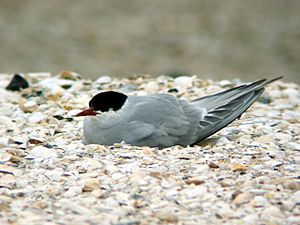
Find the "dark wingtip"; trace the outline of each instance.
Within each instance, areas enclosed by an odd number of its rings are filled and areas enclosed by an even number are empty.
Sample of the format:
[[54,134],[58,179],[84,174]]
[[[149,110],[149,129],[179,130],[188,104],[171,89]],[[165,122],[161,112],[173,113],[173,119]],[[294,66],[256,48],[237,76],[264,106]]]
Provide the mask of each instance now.
[[282,76],[278,76],[280,77],[277,77],[265,82],[264,85],[266,85],[281,79],[284,77]]

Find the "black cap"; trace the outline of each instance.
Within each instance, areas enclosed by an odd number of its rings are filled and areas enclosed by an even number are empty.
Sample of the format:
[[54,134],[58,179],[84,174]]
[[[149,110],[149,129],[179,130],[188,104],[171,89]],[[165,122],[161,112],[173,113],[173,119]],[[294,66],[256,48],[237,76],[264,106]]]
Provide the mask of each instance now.
[[106,112],[112,109],[115,111],[119,110],[124,104],[127,98],[128,98],[127,95],[118,92],[112,91],[106,91],[108,92],[103,92],[96,95],[90,100],[89,105],[90,108],[96,111]]

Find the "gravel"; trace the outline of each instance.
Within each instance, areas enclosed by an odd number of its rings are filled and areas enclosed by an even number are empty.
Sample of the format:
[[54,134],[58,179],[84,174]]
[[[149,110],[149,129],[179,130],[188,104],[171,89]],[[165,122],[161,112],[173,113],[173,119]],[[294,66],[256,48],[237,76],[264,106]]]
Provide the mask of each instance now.
[[14,92],[5,89],[12,79],[11,75],[1,74],[0,79],[0,178],[0,224],[100,224],[127,225],[160,224],[299,224],[300,220],[300,98],[299,85],[280,81],[270,84],[261,98],[241,118],[211,137],[192,147],[175,146],[159,150],[155,148],[131,146],[117,142],[114,146],[82,145],[82,118],[73,118],[73,116],[88,105],[88,101],[95,93],[105,90],[114,90],[139,95],[156,92],[169,93],[181,98],[193,99],[238,85],[241,80],[215,82],[210,80],[203,80],[196,76],[174,78],[163,76],[153,78],[146,76],[134,76],[122,79],[103,76],[94,81],[82,79],[75,73],[65,71],[55,76],[47,73],[37,73],[21,74],[29,83],[29,87]]

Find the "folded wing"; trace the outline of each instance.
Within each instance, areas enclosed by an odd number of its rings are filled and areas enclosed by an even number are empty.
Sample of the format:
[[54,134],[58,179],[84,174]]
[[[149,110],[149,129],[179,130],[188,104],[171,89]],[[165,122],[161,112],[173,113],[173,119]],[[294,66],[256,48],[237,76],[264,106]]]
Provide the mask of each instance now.
[[242,85],[217,94],[194,100],[192,103],[196,105],[201,108],[203,108],[207,111],[199,122],[199,130],[197,135],[197,139],[194,144],[206,138],[220,130],[241,116],[257,99],[264,91],[264,86],[283,77],[279,77],[268,81],[264,79],[251,83],[247,85]]

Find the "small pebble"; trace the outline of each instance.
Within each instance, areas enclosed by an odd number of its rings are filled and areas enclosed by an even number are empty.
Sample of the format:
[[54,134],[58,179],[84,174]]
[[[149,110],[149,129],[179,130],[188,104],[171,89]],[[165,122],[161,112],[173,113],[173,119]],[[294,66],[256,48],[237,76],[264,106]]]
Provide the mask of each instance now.
[[255,196],[253,200],[251,200],[250,204],[254,207],[266,207],[267,205],[271,205],[270,204],[267,199],[261,196]]
[[177,223],[178,221],[178,220],[177,216],[168,211],[163,210],[161,211],[160,211],[156,213],[155,214],[156,217],[158,218],[162,221],[168,223]]
[[112,78],[108,76],[102,76],[98,78],[98,80],[97,78],[95,82],[99,84],[106,84],[112,82]]
[[68,71],[62,71],[59,75],[60,78],[63,79],[77,81],[75,80],[81,79],[80,75],[74,72]]
[[19,74],[14,74],[13,78],[12,79],[8,85],[6,86],[6,90],[15,91],[21,91],[21,89],[25,89],[29,87],[29,83],[28,82],[24,77]]
[[41,146],[37,146],[32,149],[29,154],[26,158],[31,159],[52,159],[57,157],[57,154],[55,150],[53,149],[48,148]]
[[233,201],[234,204],[239,205],[247,203],[251,201],[253,197],[252,194],[245,192],[246,193],[241,193],[236,196]]
[[279,208],[275,206],[272,205],[264,209],[264,210],[261,215],[262,219],[264,219],[266,221],[273,223],[277,223],[282,224],[282,220],[285,218],[284,214],[282,214]]
[[216,164],[212,162],[211,162],[207,165],[211,168],[213,168],[216,169],[220,167]]

